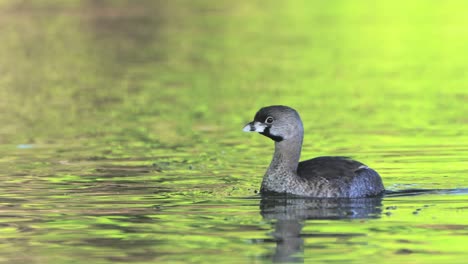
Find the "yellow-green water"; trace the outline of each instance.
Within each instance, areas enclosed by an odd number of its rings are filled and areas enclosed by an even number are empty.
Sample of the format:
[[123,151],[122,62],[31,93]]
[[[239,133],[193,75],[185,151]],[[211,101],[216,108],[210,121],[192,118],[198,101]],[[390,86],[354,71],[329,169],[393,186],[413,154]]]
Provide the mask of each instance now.
[[[12,1],[0,0],[0,263],[267,263],[273,261],[343,263],[464,263],[467,257],[468,203],[468,51],[468,4],[463,1],[260,1]],[[395,192],[381,199],[347,201],[263,199],[256,193],[273,151],[273,143],[265,137],[242,133],[243,124],[251,120],[257,108],[273,104],[284,104],[297,108],[306,127],[302,159],[323,155],[352,156],[379,171],[388,190]],[[408,190],[426,189],[420,193]]]

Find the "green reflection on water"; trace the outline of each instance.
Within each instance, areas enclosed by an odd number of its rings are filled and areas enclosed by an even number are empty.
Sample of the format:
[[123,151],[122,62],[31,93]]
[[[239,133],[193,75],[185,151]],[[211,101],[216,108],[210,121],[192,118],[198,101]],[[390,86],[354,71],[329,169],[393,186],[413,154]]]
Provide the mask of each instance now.
[[[0,248],[0,261],[22,263],[122,262],[234,262],[268,262],[280,248],[274,238],[275,228],[297,225],[261,216],[256,191],[272,151],[271,143],[259,136],[241,134],[241,128],[260,106],[284,103],[299,109],[306,131],[303,159],[323,155],[349,155],[369,164],[381,173],[388,189],[395,190],[414,188],[441,189],[466,188],[468,92],[465,47],[468,37],[465,1],[370,2],[365,1],[231,1],[42,1],[38,2],[0,1],[0,155],[0,173],[2,177],[0,238],[6,242]],[[301,249],[292,255],[308,260],[360,262],[363,257],[380,262],[394,262],[404,257],[406,262],[458,262],[466,256],[466,193],[385,198],[368,220],[303,220]]]

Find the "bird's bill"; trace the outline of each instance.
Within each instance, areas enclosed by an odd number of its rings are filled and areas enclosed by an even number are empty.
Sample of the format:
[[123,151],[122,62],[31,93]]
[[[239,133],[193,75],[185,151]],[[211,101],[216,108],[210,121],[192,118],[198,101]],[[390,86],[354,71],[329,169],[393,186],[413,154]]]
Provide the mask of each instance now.
[[243,131],[246,132],[257,132],[261,133],[265,131],[266,125],[260,122],[256,121],[252,121],[244,126]]

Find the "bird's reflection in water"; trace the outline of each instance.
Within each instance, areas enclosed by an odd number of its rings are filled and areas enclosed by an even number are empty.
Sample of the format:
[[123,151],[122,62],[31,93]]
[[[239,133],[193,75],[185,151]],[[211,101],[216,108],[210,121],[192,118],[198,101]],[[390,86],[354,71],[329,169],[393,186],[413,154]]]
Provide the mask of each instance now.
[[260,205],[261,214],[265,220],[271,220],[275,222],[274,227],[273,238],[276,243],[276,248],[275,252],[271,257],[274,262],[303,262],[302,253],[304,245],[303,235],[301,237],[301,231],[303,224],[306,220],[319,219],[337,220],[344,219],[355,219],[376,218],[380,217],[382,201],[382,197],[349,199],[313,198],[303,198],[283,196],[269,196],[262,197]]

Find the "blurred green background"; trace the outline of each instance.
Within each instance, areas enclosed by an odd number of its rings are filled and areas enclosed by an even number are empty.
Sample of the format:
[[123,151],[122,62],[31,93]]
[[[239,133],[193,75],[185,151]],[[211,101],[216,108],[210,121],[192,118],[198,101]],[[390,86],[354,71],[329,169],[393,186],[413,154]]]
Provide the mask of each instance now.
[[28,143],[112,134],[124,138],[141,137],[166,143],[183,140],[191,141],[196,131],[235,131],[252,116],[259,107],[272,104],[285,104],[297,108],[310,129],[350,129],[354,131],[376,130],[390,132],[405,129],[425,131],[433,129],[451,134],[465,132],[467,124],[467,67],[465,49],[468,39],[468,21],[465,1],[380,1],[372,4],[367,1],[152,1],[29,1],[0,1],[0,108],[1,114],[0,141],[4,143]]

